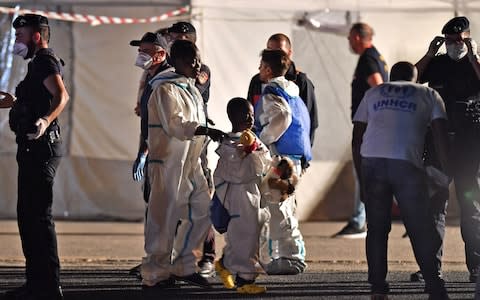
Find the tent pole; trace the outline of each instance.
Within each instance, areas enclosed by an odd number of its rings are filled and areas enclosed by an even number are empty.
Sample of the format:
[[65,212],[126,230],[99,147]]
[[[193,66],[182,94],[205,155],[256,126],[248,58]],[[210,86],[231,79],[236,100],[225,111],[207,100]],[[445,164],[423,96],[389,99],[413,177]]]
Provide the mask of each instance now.
[[454,16],[457,17],[459,15],[458,10],[459,6],[458,8],[458,0],[454,0]]

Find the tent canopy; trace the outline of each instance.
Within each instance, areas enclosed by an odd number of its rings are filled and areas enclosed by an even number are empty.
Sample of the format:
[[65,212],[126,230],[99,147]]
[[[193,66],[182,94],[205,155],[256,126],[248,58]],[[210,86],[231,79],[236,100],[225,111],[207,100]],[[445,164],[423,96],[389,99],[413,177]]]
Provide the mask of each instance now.
[[[344,30],[353,22],[360,20],[369,23],[375,30],[374,43],[390,65],[400,60],[415,62],[422,57],[433,37],[439,34],[444,23],[456,14],[465,14],[470,18],[473,38],[480,32],[477,22],[480,1],[414,0],[301,0],[297,1],[201,0],[185,1],[181,0],[121,1],[93,0],[61,0],[41,1],[25,0],[16,2],[21,7],[100,16],[135,18],[146,18],[163,14],[188,4],[191,8],[191,15],[173,16],[159,23],[91,26],[86,23],[53,21],[51,45],[66,62],[67,87],[72,99],[62,121],[69,151],[61,164],[55,187],[54,213],[58,216],[78,218],[106,218],[141,219],[144,214],[141,185],[132,181],[131,164],[136,157],[139,131],[139,119],[133,113],[141,70],[133,66],[137,49],[128,45],[129,41],[141,37],[144,32],[166,27],[180,19],[191,19],[198,32],[198,44],[204,62],[210,67],[212,80],[209,113],[220,129],[228,131],[230,127],[225,111],[227,100],[239,96],[246,96],[250,78],[258,71],[259,55],[270,35],[281,31],[292,38],[295,64],[310,77],[314,84],[318,103],[320,125],[317,131],[312,165],[302,180],[298,193],[300,219],[336,219],[348,217],[351,212],[353,184],[349,162],[351,158],[350,84],[357,57],[350,53]],[[15,145],[13,136],[8,128],[8,111],[0,111],[0,163],[3,180],[0,184],[0,216],[11,217],[15,215],[16,185]],[[298,24],[307,17],[320,26],[315,27]],[[21,76],[11,78],[8,88],[11,92]],[[211,142],[210,160],[214,169],[216,158]],[[11,2],[0,1],[0,6],[11,6]],[[20,65],[25,63],[15,58],[15,64]],[[342,28],[334,34],[331,28]]]

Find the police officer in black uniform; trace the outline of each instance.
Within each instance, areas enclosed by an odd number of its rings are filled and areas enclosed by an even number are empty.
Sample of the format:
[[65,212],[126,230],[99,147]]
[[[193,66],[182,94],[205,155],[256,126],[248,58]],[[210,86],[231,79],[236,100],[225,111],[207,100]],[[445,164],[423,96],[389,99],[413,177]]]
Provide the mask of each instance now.
[[39,15],[27,14],[14,19],[13,26],[16,31],[16,40],[13,53],[30,60],[25,78],[18,85],[15,92],[17,99],[10,111],[10,127],[16,133],[18,173],[18,190],[17,217],[23,252],[26,260],[26,284],[14,290],[7,291],[6,299],[41,299],[50,300],[63,299],[59,277],[60,269],[55,229],[52,217],[53,184],[56,171],[62,156],[60,130],[57,118],[64,108],[69,98],[62,79],[62,62],[48,46],[50,31],[47,18]]
[[[444,100],[449,121],[449,129],[452,139],[449,162],[451,165],[457,198],[461,212],[461,232],[465,245],[466,264],[470,274],[469,280],[475,283],[480,267],[480,191],[477,179],[480,165],[480,62],[475,41],[470,38],[469,20],[465,17],[461,16],[449,20],[442,29],[443,36],[438,36],[433,39],[426,54],[416,65],[418,72],[418,79],[420,83],[428,82],[429,86],[437,90]],[[445,216],[448,191],[443,198],[432,201],[436,208],[433,212],[437,221],[437,231],[443,236],[445,229]],[[434,159],[436,154],[431,152],[427,156],[427,163],[435,164]],[[437,54],[439,48],[444,42],[447,50],[447,54]],[[441,263],[442,247],[437,254],[438,263]],[[427,150],[433,148],[427,144]]]

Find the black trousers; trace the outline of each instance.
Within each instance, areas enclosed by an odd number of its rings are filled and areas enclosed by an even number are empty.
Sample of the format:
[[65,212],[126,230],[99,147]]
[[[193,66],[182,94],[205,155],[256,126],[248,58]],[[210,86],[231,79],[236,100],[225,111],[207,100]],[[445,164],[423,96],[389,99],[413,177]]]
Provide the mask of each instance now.
[[[480,166],[480,132],[477,130],[465,128],[461,130],[458,130],[456,134],[450,137],[450,152],[449,163],[452,168],[457,199],[460,209],[461,232],[465,247],[466,264],[468,269],[471,273],[477,271],[480,267],[480,189],[478,181]],[[435,219],[437,231],[443,239],[445,231],[445,218],[447,205],[448,193],[440,194],[431,199],[430,209]],[[432,137],[427,135],[427,156],[425,162],[430,165],[439,166],[434,149]],[[443,245],[437,251],[437,259],[440,265],[443,252]]]
[[456,133],[452,147],[452,156],[451,160],[456,193],[461,213],[461,233],[465,245],[466,265],[470,272],[476,272],[480,267],[480,189],[478,180],[480,161],[480,132],[473,132],[466,130]]
[[17,152],[18,174],[18,190],[17,217],[23,252],[26,260],[26,273],[27,287],[33,290],[44,291],[58,288],[60,283],[59,272],[60,268],[55,228],[52,216],[53,184],[56,171],[60,161],[59,151],[60,145],[50,144],[46,141],[36,141],[31,142],[19,143]]
[[216,256],[215,247],[215,232],[212,225],[210,228],[204,242],[203,247],[203,256],[201,261],[209,261],[213,262],[214,261]]

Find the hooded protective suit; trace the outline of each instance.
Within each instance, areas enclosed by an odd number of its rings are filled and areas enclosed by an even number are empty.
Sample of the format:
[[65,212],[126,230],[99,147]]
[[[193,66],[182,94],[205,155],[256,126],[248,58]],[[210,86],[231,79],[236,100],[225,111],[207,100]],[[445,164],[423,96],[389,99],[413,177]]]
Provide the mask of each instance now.
[[258,260],[258,246],[262,215],[260,207],[260,196],[259,185],[262,177],[268,169],[271,159],[268,149],[260,141],[256,150],[246,155],[240,154],[236,146],[241,133],[231,133],[229,139],[219,146],[216,152],[220,157],[214,175],[216,193],[232,217],[225,235],[226,246],[223,251],[222,263],[232,274],[236,274],[244,280],[254,280],[256,276],[255,264]]
[[149,149],[149,160],[148,169],[151,187],[145,230],[145,247],[146,257],[143,258],[141,272],[144,284],[151,286],[174,275],[185,276],[195,273],[196,259],[194,254],[201,251],[200,247],[211,224],[208,215],[208,208],[210,200],[207,183],[202,171],[199,158],[205,142],[205,136],[194,136],[197,126],[205,125],[205,117],[202,98],[194,84],[194,80],[172,72],[159,73],[150,81],[153,91],[148,103],[149,125],[148,145]]

